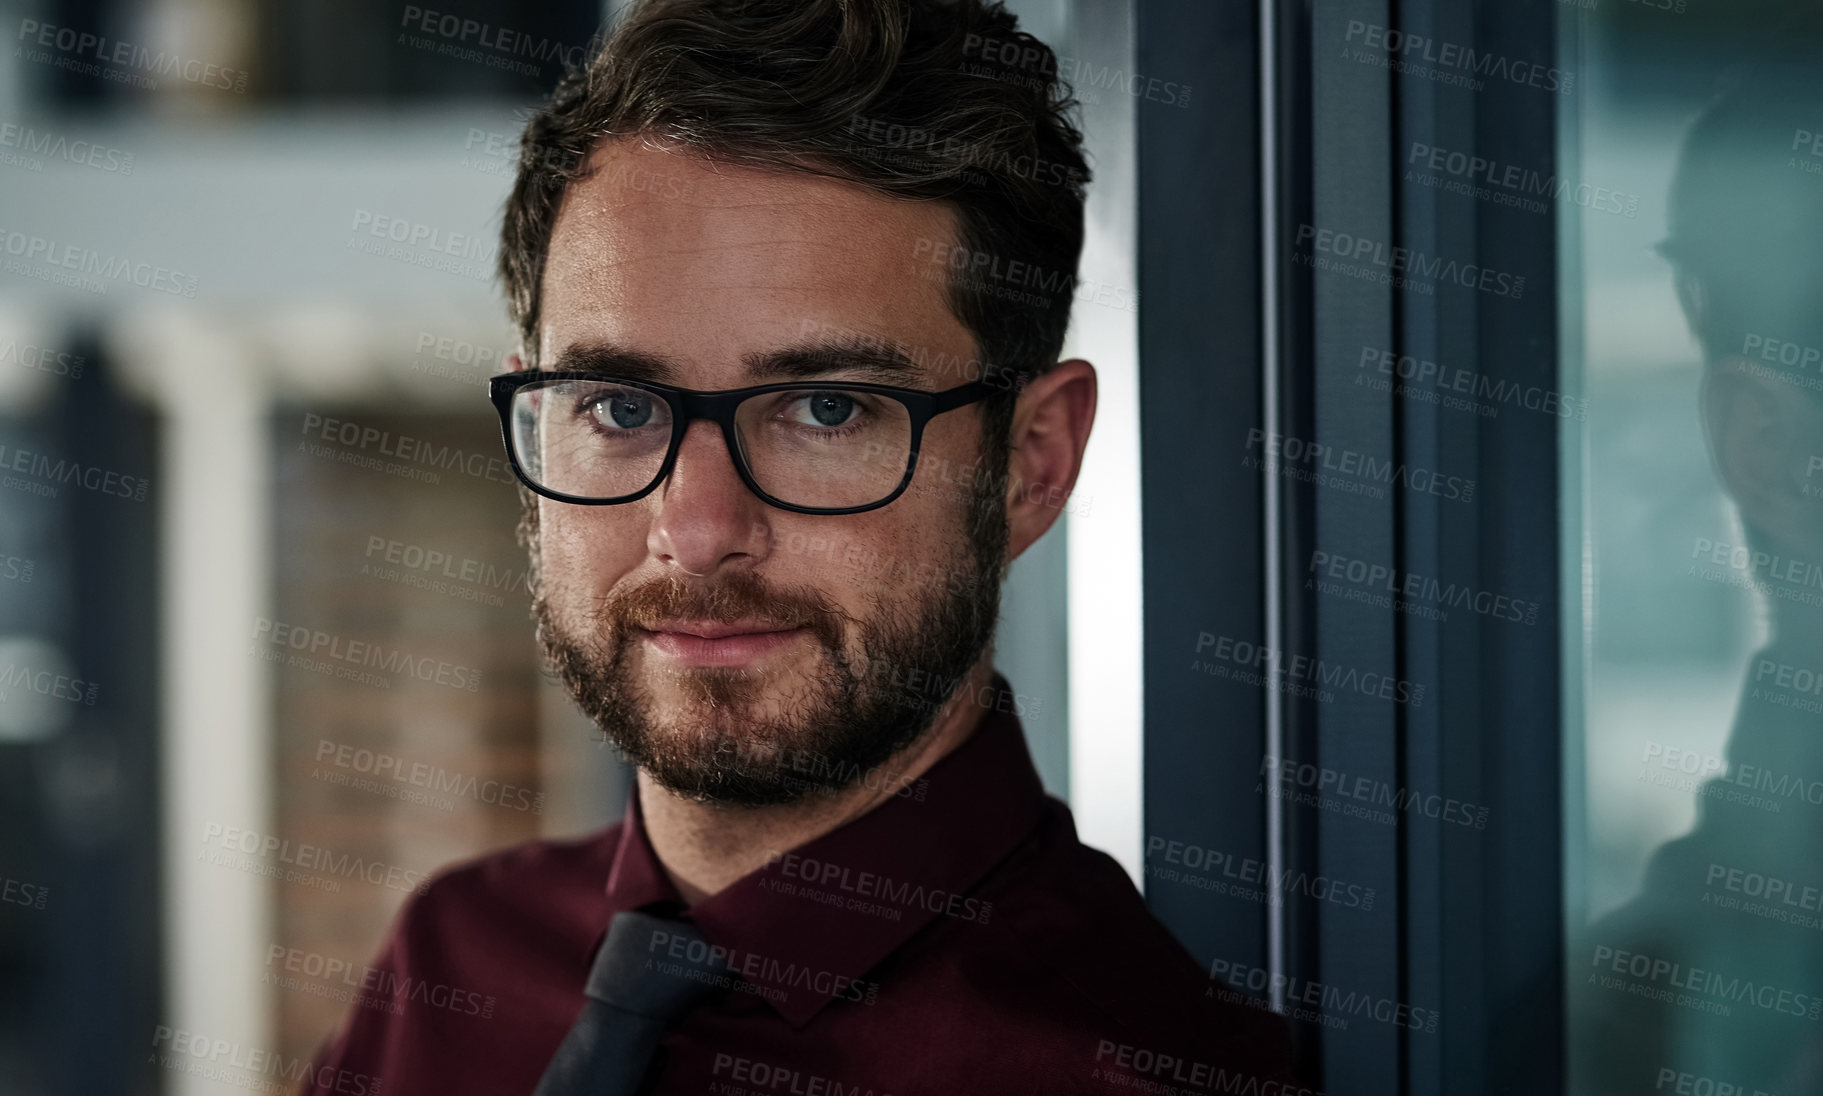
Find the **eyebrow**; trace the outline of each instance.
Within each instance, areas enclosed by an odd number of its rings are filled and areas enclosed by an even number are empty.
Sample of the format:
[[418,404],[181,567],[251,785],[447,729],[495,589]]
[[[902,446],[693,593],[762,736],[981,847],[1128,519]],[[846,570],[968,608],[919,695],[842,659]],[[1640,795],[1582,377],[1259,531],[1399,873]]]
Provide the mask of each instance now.
[[[856,334],[827,336],[806,343],[763,352],[752,352],[742,356],[748,381],[757,383],[815,378],[835,373],[860,374],[856,379],[911,386],[925,379],[925,372],[908,354],[883,338]],[[634,380],[676,385],[681,373],[673,359],[661,355],[630,349],[606,342],[572,344],[561,352],[549,371],[592,373]]]

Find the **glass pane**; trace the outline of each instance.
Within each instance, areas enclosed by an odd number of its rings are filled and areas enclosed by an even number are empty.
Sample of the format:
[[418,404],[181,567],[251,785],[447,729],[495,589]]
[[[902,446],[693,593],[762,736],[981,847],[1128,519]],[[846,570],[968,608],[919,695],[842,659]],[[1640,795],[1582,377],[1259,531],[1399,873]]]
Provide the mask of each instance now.
[[514,446],[522,468],[539,484],[558,493],[591,498],[612,498],[635,494],[650,485],[662,467],[674,427],[670,407],[660,394],[633,386],[608,382],[567,380],[526,385],[516,393],[512,417]]
[[1573,1092],[1811,1092],[1823,1090],[1823,583],[1823,175],[1823,42],[1798,3],[1707,6],[1664,3],[1588,5],[1567,20],[1566,48],[1581,53],[1584,102],[1564,115],[1562,161],[1593,200],[1566,209],[1564,259],[1566,376],[1582,373],[1588,425],[1565,436],[1565,483],[1582,483],[1581,507],[1566,507],[1566,557],[1584,577],[1568,604],[1567,972]]
[[737,414],[737,437],[756,481],[769,494],[793,505],[834,508],[867,505],[889,496],[903,478],[912,446],[910,412],[896,399],[863,390],[836,388],[804,388],[763,393],[743,401]]

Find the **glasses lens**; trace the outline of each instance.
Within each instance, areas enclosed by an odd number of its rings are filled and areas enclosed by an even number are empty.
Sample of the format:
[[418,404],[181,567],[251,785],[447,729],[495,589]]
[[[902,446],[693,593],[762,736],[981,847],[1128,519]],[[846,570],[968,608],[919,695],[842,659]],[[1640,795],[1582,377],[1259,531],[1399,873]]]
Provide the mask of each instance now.
[[578,497],[608,499],[637,494],[653,482],[661,469],[673,430],[672,410],[660,394],[621,381],[557,380],[528,384],[517,390],[512,407],[511,436],[517,459],[529,478],[545,489]]
[[909,466],[912,430],[909,411],[902,402],[879,393],[839,387],[806,388],[762,393],[745,399],[737,410],[737,438],[755,481],[766,493],[783,502],[802,507],[841,508],[873,504],[893,494]]

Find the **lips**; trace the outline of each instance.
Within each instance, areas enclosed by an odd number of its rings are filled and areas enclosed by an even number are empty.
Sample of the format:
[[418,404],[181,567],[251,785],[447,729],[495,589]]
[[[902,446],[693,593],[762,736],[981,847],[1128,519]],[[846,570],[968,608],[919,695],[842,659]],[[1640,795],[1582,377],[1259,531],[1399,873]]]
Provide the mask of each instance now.
[[786,651],[811,633],[802,626],[781,628],[769,621],[722,622],[673,620],[660,622],[652,629],[641,629],[645,643],[677,664],[700,667],[733,667],[744,666]]
[[692,621],[665,621],[645,630],[657,633],[671,633],[696,636],[707,639],[719,639],[732,636],[793,631],[800,626],[759,621],[740,622]]

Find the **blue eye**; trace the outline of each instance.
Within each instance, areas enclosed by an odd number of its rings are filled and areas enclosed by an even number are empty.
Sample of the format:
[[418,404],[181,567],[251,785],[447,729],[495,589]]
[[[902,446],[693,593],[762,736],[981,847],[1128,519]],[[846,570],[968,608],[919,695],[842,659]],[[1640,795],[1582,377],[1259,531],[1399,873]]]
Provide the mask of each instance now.
[[611,395],[591,400],[588,408],[597,419],[623,429],[634,429],[648,424],[653,416],[655,400],[648,394],[622,388]]
[[836,427],[844,424],[856,409],[856,402],[851,396],[838,392],[818,392],[811,394],[805,398],[806,405],[818,424],[827,427]]

